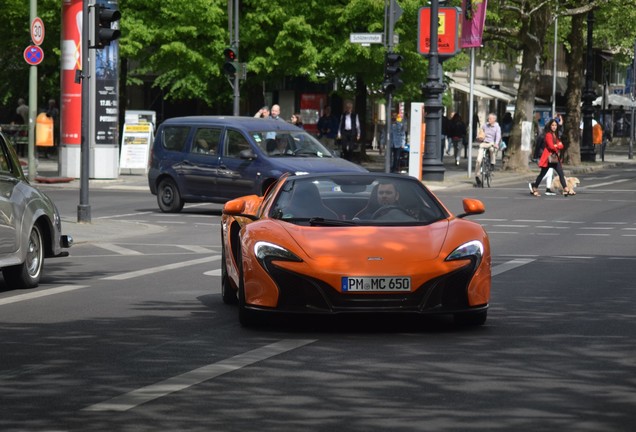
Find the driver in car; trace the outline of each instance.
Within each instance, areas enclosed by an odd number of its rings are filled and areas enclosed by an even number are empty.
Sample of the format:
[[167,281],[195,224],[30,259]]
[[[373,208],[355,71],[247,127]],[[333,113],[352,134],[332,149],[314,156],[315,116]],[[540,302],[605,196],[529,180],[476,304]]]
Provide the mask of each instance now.
[[354,219],[372,219],[375,214],[381,207],[397,205],[399,197],[399,193],[395,184],[385,181],[376,185],[371,194],[367,206],[355,215]]
[[399,197],[399,193],[396,187],[393,183],[384,183],[386,184],[379,183],[377,192],[378,196],[377,199],[380,206],[396,205],[398,201]]

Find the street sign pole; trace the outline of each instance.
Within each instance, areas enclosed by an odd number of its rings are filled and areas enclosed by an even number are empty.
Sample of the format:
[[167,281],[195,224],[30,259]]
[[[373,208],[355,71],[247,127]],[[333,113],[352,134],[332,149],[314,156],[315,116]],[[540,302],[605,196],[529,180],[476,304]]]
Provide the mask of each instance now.
[[[37,113],[38,76],[36,65],[31,65],[29,71],[29,103],[28,138],[28,175],[29,181],[34,182],[36,175],[35,150],[35,120]],[[30,22],[33,23],[37,16],[37,0],[30,0]]]
[[89,170],[90,158],[89,154],[90,148],[89,144],[90,128],[89,118],[90,116],[90,93],[89,40],[90,39],[89,0],[83,0],[82,12],[81,57],[81,66],[82,70],[81,85],[82,116],[81,123],[81,134],[80,151],[81,155],[80,164],[80,200],[77,210],[77,223],[91,223],[91,208],[89,202]]

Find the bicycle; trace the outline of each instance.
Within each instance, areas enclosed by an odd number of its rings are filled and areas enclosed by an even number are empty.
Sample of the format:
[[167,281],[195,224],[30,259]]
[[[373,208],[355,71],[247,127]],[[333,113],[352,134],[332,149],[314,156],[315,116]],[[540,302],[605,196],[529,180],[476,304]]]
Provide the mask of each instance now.
[[494,168],[490,161],[491,161],[491,153],[489,153],[495,149],[491,148],[493,147],[480,149],[483,153],[482,162],[480,168],[480,178],[481,182],[477,185],[483,188],[486,184],[490,189]]

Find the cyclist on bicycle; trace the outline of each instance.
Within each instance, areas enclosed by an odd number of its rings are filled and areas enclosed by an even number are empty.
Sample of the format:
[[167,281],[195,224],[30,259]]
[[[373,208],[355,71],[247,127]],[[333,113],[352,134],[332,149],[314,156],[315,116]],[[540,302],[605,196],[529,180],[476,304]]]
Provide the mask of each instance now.
[[490,149],[490,162],[494,167],[496,160],[496,153],[501,141],[501,129],[497,121],[497,116],[493,113],[488,113],[487,122],[481,128],[483,132],[483,138],[480,143],[475,167],[476,183],[479,186],[481,182],[479,175],[481,165],[484,153],[484,149]]

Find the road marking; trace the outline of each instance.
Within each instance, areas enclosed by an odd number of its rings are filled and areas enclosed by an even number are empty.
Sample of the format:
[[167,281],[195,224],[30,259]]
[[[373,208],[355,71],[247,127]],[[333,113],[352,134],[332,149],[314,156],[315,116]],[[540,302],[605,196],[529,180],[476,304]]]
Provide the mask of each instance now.
[[66,292],[87,288],[89,286],[77,285],[65,285],[55,288],[53,288],[31,293],[18,295],[2,299],[0,299],[0,305],[4,305],[33,299]]
[[492,276],[495,276],[516,268],[529,264],[535,261],[535,259],[527,259],[519,258],[521,259],[516,259],[503,263],[492,268],[491,273]]
[[101,280],[125,280],[163,271],[171,270],[215,261],[222,259],[220,255],[215,256],[207,257],[194,260],[176,263],[135,271],[114,275],[102,278]]
[[617,180],[603,183],[594,184],[585,186],[585,189],[596,188],[609,185],[630,181],[632,179],[621,179]]
[[611,234],[603,234],[585,233],[578,233],[575,235],[580,236],[600,236],[607,237]]
[[174,246],[196,253],[205,253],[212,254],[215,252],[211,250],[201,246],[195,245],[174,245]]
[[144,255],[140,252],[136,251],[109,243],[96,243],[95,246],[99,247],[118,254],[121,255]]
[[220,269],[215,269],[217,270],[213,270],[205,272],[204,275],[209,276],[221,276],[222,274],[222,270]]
[[104,402],[95,404],[82,409],[84,411],[127,411],[140,405],[175,392],[180,391],[222,375],[229,373],[267,359],[315,342],[317,339],[285,339],[235,356],[167,379],[151,385],[140,388],[113,398]]

